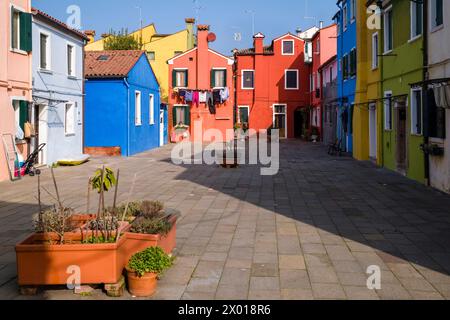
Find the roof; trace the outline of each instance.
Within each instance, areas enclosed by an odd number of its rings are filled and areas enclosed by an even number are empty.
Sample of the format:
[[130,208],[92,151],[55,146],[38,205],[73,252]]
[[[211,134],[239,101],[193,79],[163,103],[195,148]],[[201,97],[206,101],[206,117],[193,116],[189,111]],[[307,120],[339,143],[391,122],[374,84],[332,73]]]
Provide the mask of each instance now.
[[[246,49],[237,50],[235,55],[241,56],[250,55],[254,55],[255,53],[255,49],[253,48],[250,48]],[[266,55],[270,55],[274,53],[272,44],[269,46],[264,46],[264,54]]]
[[335,55],[330,58],[319,67],[319,70],[322,70],[327,66],[333,62],[337,59],[337,55]]
[[[190,53],[198,50],[198,47],[195,47],[191,49],[168,60],[167,62],[170,66],[171,65],[175,62],[174,61]],[[228,64],[230,65],[234,64],[234,61],[233,57],[228,57],[210,48],[208,48],[208,52],[212,53],[222,58],[227,60]]]
[[70,27],[66,24],[59,20],[36,8],[32,8],[31,13],[35,16],[36,16],[40,17],[44,19],[48,22],[61,29],[63,29],[68,32],[78,37],[87,41],[89,39],[86,34],[78,30],[74,29]]
[[[85,56],[85,78],[125,78],[138,61],[142,55],[145,55],[145,51],[137,50],[113,50],[109,51],[86,51]],[[102,56],[105,60],[101,60]]]

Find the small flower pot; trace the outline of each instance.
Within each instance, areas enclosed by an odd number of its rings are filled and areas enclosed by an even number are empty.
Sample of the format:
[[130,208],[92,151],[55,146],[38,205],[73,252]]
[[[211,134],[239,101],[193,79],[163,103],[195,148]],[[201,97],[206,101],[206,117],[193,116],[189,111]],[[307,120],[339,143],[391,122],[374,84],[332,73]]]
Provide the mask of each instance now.
[[131,268],[126,267],[127,273],[128,285],[128,289],[130,293],[135,297],[150,297],[154,295],[156,291],[157,287],[157,274],[153,273],[146,273],[143,277],[139,277],[137,273],[129,269]]

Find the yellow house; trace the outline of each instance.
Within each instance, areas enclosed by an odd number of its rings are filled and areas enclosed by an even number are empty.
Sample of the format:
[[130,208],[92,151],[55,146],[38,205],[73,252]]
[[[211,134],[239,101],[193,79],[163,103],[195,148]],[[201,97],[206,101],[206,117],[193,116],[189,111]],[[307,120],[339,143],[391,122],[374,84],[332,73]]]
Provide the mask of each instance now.
[[359,160],[371,160],[376,161],[378,165],[382,165],[382,133],[383,107],[381,79],[382,59],[380,59],[380,49],[382,36],[380,30],[376,28],[375,24],[373,28],[368,28],[368,22],[375,12],[372,11],[372,7],[366,7],[366,1],[357,1],[357,78],[353,124],[354,132],[354,157]]
[[[162,102],[167,102],[168,98],[169,78],[169,68],[167,61],[176,55],[191,49],[195,46],[195,36],[194,29],[195,19],[187,18],[185,21],[186,25],[185,29],[172,34],[158,34],[154,24],[149,25],[130,34],[138,39],[142,39],[142,50],[146,51],[153,69],[158,79],[161,89],[161,98]],[[104,50],[104,41],[108,38],[109,34],[103,34],[101,39],[94,42],[95,32],[91,31],[85,31],[91,40],[86,47],[86,51],[100,51]]]

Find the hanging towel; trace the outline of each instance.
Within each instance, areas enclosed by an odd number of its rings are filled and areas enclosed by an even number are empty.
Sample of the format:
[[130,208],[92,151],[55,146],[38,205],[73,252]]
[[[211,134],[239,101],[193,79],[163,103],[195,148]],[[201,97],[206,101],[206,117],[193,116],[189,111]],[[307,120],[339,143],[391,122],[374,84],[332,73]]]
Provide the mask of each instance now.
[[191,91],[186,91],[185,97],[185,101],[188,102],[192,102],[193,100],[193,92]]
[[433,88],[435,99],[436,106],[441,107],[441,101],[442,103],[441,94],[441,85],[435,85]]
[[446,106],[444,107],[449,108],[450,108],[450,84],[446,84],[448,85],[444,86],[445,90],[446,102]]
[[216,109],[214,101],[214,97],[213,94],[209,93],[207,95],[208,107],[211,114],[214,115],[216,114]]
[[192,100],[193,104],[198,104],[199,102],[199,93],[200,92],[196,91],[194,93],[193,91],[193,96]]
[[200,92],[199,93],[199,102],[202,103],[206,103],[207,101],[207,92],[202,92],[204,91]]
[[227,86],[226,88],[225,88],[221,90],[220,89],[221,103],[223,103],[228,100],[229,96],[229,90]]
[[220,90],[214,90],[213,93],[213,100],[214,104],[220,104],[222,103],[221,98]]

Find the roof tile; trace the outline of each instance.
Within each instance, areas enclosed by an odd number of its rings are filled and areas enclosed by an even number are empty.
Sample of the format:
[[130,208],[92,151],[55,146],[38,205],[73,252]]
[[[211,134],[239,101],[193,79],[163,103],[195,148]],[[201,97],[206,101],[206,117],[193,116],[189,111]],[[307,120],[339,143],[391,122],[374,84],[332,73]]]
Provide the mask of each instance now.
[[[109,51],[86,51],[85,58],[85,78],[119,78],[126,77],[131,70],[143,54],[145,54],[145,51],[135,50],[113,50]],[[106,60],[98,60],[102,56],[108,57]]]

